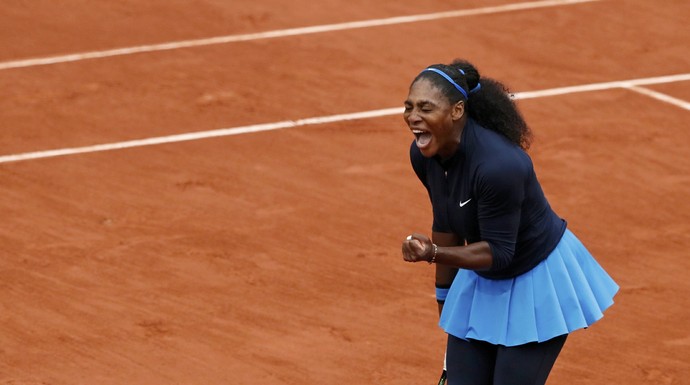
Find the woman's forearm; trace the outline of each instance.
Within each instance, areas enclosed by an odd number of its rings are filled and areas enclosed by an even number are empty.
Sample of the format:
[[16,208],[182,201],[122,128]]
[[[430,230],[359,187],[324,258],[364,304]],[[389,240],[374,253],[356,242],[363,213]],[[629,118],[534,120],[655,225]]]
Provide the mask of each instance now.
[[473,270],[486,270],[491,268],[493,259],[491,249],[488,243],[484,241],[474,243],[463,246],[444,246],[437,244],[435,260],[436,264],[452,267]]
[[[443,306],[445,298],[445,295],[450,287],[458,271],[458,268],[440,264],[436,264],[435,269],[435,286],[437,290],[437,297],[439,316],[440,316]],[[451,233],[446,233],[432,232],[432,242],[439,247],[447,247],[458,246],[460,242],[457,236]],[[441,298],[439,298],[439,293],[441,293]]]

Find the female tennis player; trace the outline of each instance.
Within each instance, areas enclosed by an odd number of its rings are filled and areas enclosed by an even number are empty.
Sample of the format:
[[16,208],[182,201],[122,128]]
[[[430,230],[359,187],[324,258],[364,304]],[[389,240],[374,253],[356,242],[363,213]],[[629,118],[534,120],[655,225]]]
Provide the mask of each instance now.
[[482,77],[472,64],[462,59],[447,65],[437,64],[424,69],[412,82],[405,105],[404,119],[415,138],[410,149],[411,163],[416,174],[427,190],[432,204],[433,216],[432,235],[412,234],[401,243],[404,261],[436,263],[436,294],[440,312],[440,325],[449,336],[446,350],[448,385],[511,384],[544,384],[570,332],[590,326],[602,317],[619,288],[557,214],[551,208],[536,177],[532,162],[526,151],[531,141],[531,132],[503,84],[493,79]]

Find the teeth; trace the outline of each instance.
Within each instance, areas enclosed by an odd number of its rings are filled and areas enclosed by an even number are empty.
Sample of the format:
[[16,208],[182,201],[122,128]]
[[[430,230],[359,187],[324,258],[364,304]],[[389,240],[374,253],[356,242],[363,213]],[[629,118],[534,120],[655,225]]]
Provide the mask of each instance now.
[[425,132],[421,130],[413,130],[411,131],[415,134],[422,134]]

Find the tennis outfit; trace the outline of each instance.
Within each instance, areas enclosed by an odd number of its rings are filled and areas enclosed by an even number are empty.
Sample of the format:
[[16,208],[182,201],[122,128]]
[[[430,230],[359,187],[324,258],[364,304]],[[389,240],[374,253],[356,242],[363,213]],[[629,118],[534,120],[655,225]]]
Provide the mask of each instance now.
[[494,257],[491,269],[480,271],[460,269],[446,297],[439,324],[449,335],[465,340],[477,340],[508,347],[549,340],[589,326],[601,318],[605,309],[613,304],[613,298],[619,287],[597,262],[575,235],[567,229],[567,223],[554,213],[545,197],[534,171],[531,159],[524,151],[497,132],[483,128],[471,119],[467,120],[457,152],[444,162],[439,157],[425,158],[413,142],[410,152],[413,169],[428,191],[433,206],[433,231],[457,234],[460,240],[469,243],[487,241]]

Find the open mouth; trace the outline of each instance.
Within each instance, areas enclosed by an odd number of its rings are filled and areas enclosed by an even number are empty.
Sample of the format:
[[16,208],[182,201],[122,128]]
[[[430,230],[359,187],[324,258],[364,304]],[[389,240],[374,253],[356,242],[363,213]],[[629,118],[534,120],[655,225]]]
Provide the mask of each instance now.
[[412,132],[415,136],[416,140],[416,143],[419,148],[421,148],[425,147],[431,142],[432,136],[430,132],[416,129],[413,129]]

